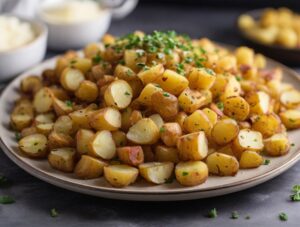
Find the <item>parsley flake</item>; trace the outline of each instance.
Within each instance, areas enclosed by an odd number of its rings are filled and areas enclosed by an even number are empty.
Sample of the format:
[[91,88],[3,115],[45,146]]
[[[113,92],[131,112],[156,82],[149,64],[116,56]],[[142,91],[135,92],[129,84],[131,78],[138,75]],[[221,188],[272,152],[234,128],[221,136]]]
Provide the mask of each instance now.
[[92,58],[93,63],[95,64],[99,64],[102,60],[101,56],[98,54],[96,55]]
[[72,107],[73,105],[72,101],[68,100],[66,100],[65,103],[68,107]]
[[130,96],[130,94],[127,90],[124,94],[128,96]]
[[11,204],[15,202],[15,200],[10,196],[0,196],[0,204]]
[[281,221],[287,221],[288,219],[288,217],[286,213],[282,212],[278,215],[278,216]]
[[217,212],[216,208],[214,208],[210,210],[208,214],[208,217],[211,218],[216,218],[217,216]]
[[292,189],[292,192],[295,193],[290,196],[290,197],[292,201],[300,201],[300,185],[294,185]]
[[271,161],[269,159],[265,159],[263,163],[263,165],[269,165]]
[[54,208],[53,207],[50,211],[51,218],[52,217],[57,217],[58,215],[58,213],[56,209]]
[[186,176],[190,173],[184,171],[183,173],[182,171],[182,176]]
[[166,92],[165,93],[164,91],[163,96],[167,97],[171,96]]
[[231,219],[238,219],[239,217],[239,215],[237,211],[233,211],[231,215]]
[[160,130],[161,134],[163,132],[165,132],[165,128],[163,127],[161,127]]
[[21,138],[21,133],[19,132],[15,132],[15,137],[18,142]]
[[224,103],[223,102],[219,102],[216,104],[218,108],[219,109],[222,111],[224,110]]

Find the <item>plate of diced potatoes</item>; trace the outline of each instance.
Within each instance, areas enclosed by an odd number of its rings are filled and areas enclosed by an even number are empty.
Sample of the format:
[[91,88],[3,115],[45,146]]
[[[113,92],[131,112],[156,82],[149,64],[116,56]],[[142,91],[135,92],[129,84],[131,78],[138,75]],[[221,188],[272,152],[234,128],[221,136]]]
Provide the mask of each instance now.
[[19,76],[6,87],[0,98],[0,130],[1,146],[8,157],[27,172],[49,183],[71,190],[97,196],[117,199],[151,201],[184,200],[211,197],[230,193],[248,188],[266,181],[285,171],[299,160],[300,94],[297,73],[284,66],[257,53],[246,46],[235,48],[216,43],[206,38],[192,40],[187,36],[171,31],[165,32],[155,31],[149,34],[137,31],[131,34],[119,37],[106,34],[100,43],[88,44],[81,52],[70,51],[46,61]]

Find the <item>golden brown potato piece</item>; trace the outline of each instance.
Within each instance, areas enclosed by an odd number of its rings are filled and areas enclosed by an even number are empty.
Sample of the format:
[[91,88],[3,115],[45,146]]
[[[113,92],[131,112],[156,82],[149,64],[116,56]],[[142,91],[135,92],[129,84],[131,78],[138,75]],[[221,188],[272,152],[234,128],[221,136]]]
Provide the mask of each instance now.
[[104,96],[105,101],[106,105],[114,107],[118,109],[125,109],[131,102],[133,94],[132,89],[128,83],[124,80],[117,80],[113,82],[112,82],[105,91]]
[[173,172],[174,166],[174,164],[170,162],[147,162],[149,163],[144,163],[139,165],[139,169],[141,176],[149,182],[151,183],[158,184],[162,184],[166,182],[171,176]]
[[141,70],[137,75],[139,78],[143,83],[145,85],[149,83],[151,83],[158,79],[164,72],[164,68],[162,64],[157,64],[146,70]]
[[175,117],[175,121],[180,125],[183,130],[184,128],[184,123],[185,119],[187,116],[188,115],[184,112],[179,112]]
[[296,90],[288,90],[283,92],[282,91],[280,98],[280,102],[285,106],[288,108],[295,108],[299,106],[300,102],[300,92]]
[[72,59],[69,63],[69,67],[80,70],[83,74],[85,74],[91,69],[92,65],[92,60],[87,58],[76,58]]
[[84,52],[84,56],[87,58],[92,58],[96,56],[98,56],[98,55],[101,50],[101,45],[100,45],[97,43],[88,43],[90,44],[86,45],[83,51]]
[[85,79],[84,75],[80,70],[68,67],[64,69],[60,78],[60,82],[64,89],[71,91],[76,91],[79,87],[81,82]]
[[53,101],[52,98],[52,94],[49,88],[43,87],[45,88],[42,88],[36,93],[34,97],[33,104],[35,111],[39,113],[44,113],[49,111],[52,109],[52,105]]
[[159,129],[163,126],[164,122],[164,121],[160,115],[158,114],[153,114],[149,116],[150,119],[154,121],[155,125],[156,124]]
[[189,132],[191,132],[204,131],[207,136],[209,136],[211,132],[212,126],[212,125],[209,119],[205,113],[201,110],[196,110],[194,113],[185,118],[184,123],[184,129]]
[[239,163],[235,157],[225,154],[216,152],[209,155],[206,160],[206,164],[207,164],[209,171],[209,173],[220,176],[235,176],[238,171],[239,167]]
[[98,96],[98,88],[96,84],[95,83],[88,80],[85,80],[81,82],[78,88],[75,92],[75,96],[81,100],[84,101],[88,102],[92,102],[96,100]]
[[97,132],[88,145],[89,147],[89,154],[95,157],[96,157],[108,160],[113,158],[116,154],[116,146],[114,141],[110,132],[106,130],[101,131]]
[[142,163],[144,162],[144,155],[143,150],[141,146],[127,146],[125,147],[121,147],[117,148],[117,153],[118,157],[122,163],[133,166],[137,166]]
[[58,133],[54,131],[53,131],[49,134],[48,139],[48,146],[49,150],[50,150],[63,147],[73,147],[75,144],[74,139],[69,135],[61,133]]
[[43,124],[39,124],[35,126],[37,132],[45,135],[48,136],[52,130],[54,126],[54,123],[41,123]]
[[295,129],[300,128],[300,111],[298,110],[286,110],[288,111],[281,112],[279,115],[283,124],[284,124],[287,129]]
[[73,133],[74,132],[73,123],[72,119],[68,116],[67,115],[63,115],[58,118],[54,124],[54,126],[53,130],[58,133],[68,134],[69,135]]
[[162,145],[157,145],[155,148],[155,152],[154,159],[159,162],[167,162],[178,163],[179,161],[178,152],[177,148],[173,147],[170,147]]
[[67,147],[63,147],[65,148],[61,148],[53,149],[51,150],[48,156],[48,161],[51,167],[52,167],[55,169],[65,172],[73,172],[73,170],[75,166],[75,149]]
[[133,110],[131,113],[130,117],[129,118],[130,126],[134,125],[136,123],[143,118],[143,116],[141,112],[142,111],[137,110]]
[[262,150],[264,146],[263,141],[262,135],[260,132],[247,129],[243,129],[239,131],[238,135],[233,142],[232,147],[234,155],[239,159],[240,158],[242,153],[246,150],[251,150],[256,151],[258,152]]
[[41,134],[33,134],[23,137],[19,142],[19,147],[22,152],[28,156],[32,158],[45,158],[47,155],[47,138],[45,135]]
[[213,85],[215,81],[216,77],[216,75],[214,71],[208,68],[193,68],[189,74],[188,77],[189,82],[191,87],[195,89],[203,89],[207,90],[211,88]]
[[280,120],[278,116],[273,113],[269,113],[271,114],[259,115],[258,115],[253,118],[252,129],[258,131],[266,138],[271,136],[280,131]]
[[58,116],[66,115],[72,112],[73,110],[73,104],[70,100],[64,101],[58,99],[54,97],[53,98],[53,105],[55,112]]
[[139,96],[144,87],[142,83],[139,79],[134,80],[128,81],[128,83],[132,89],[132,98],[135,99]]
[[85,129],[90,129],[91,127],[89,123],[89,119],[92,114],[94,114],[95,110],[97,109],[97,105],[96,104],[92,104],[87,107],[83,109],[77,110],[73,112],[72,111],[69,115],[71,118],[73,122],[73,127],[76,129],[84,128]]
[[217,122],[214,126],[211,132],[211,135],[213,139],[216,143],[220,145],[224,145],[230,142],[235,139],[238,134],[239,130],[239,127],[237,123],[234,119],[226,118]]
[[176,116],[178,112],[178,102],[177,97],[167,92],[157,91],[151,95],[151,105],[154,110],[159,114],[160,114],[163,119],[170,119]]
[[35,125],[49,123],[53,123],[54,121],[55,115],[52,113],[47,113],[43,114],[40,114],[36,115],[35,120],[34,118],[34,123]]
[[137,144],[141,144],[145,145],[149,144],[153,144],[157,142],[159,138],[159,130],[155,123],[149,118],[144,118],[140,120],[130,128],[127,134],[127,139]]
[[24,78],[21,82],[21,91],[25,93],[34,94],[40,89],[42,88],[42,82],[40,77],[36,76],[31,76]]
[[109,107],[108,107],[95,111],[95,112],[89,116],[89,122],[90,126],[98,131],[103,130],[107,130],[112,131],[116,130],[121,127],[121,116],[120,112],[117,109]]
[[95,135],[93,131],[85,129],[79,129],[76,135],[76,148],[78,153],[82,155],[85,154],[87,154],[89,150],[89,144],[94,137]]
[[187,88],[179,95],[178,100],[179,107],[185,112],[188,113],[192,113],[196,110],[207,104],[208,102],[207,98],[209,98],[202,92],[197,90],[193,90],[189,88]]
[[209,108],[205,108],[203,109],[202,110],[205,115],[206,115],[210,122],[213,126],[215,125],[218,119],[218,114],[216,112]]
[[33,107],[30,101],[28,100],[22,100],[21,102],[17,103],[12,112],[11,117],[11,123],[12,127],[19,131],[25,128],[30,126],[33,120],[34,116],[34,112]]
[[282,133],[277,133],[279,134],[275,134],[269,138],[264,140],[264,150],[267,155],[274,156],[281,156],[287,154],[290,148],[290,143],[286,135]]
[[105,166],[109,165],[107,163],[103,161],[86,155],[82,155],[74,170],[74,172],[76,175],[78,177],[82,179],[90,179],[97,178],[103,175],[104,166]]
[[198,161],[203,159],[207,156],[208,150],[208,145],[206,137],[204,131],[199,131],[201,132],[197,132],[189,134],[184,135],[180,137],[179,138],[177,142],[177,146],[179,153],[178,153],[180,160],[185,161]]
[[114,74],[114,76],[122,80],[129,81],[135,80],[138,79],[138,78],[136,74],[133,70],[126,66],[119,64],[118,64],[115,69]]
[[226,115],[239,121],[243,121],[244,120],[248,117],[250,110],[250,109],[249,105],[245,99],[239,96],[236,96],[232,97],[227,97],[224,103],[224,111],[225,115]]
[[183,76],[172,70],[166,69],[163,74],[157,78],[154,82],[160,85],[161,88],[167,92],[168,92],[174,95],[179,95],[182,91],[188,87],[189,83],[189,81]]
[[163,91],[162,90],[159,85],[151,83],[150,83],[146,85],[141,92],[138,98],[137,97],[138,102],[142,104],[142,105],[151,106],[152,102],[152,96],[155,92],[159,91]]
[[21,138],[25,137],[26,136],[33,135],[31,134],[36,134],[37,132],[37,131],[36,127],[32,127],[34,126],[30,127],[29,127],[22,129],[21,134]]
[[247,150],[242,153],[239,163],[240,167],[240,168],[244,169],[255,168],[259,167],[263,162],[263,159],[261,155],[255,151],[249,151]]
[[112,137],[116,145],[116,147],[120,147],[128,145],[127,144],[127,140],[126,133],[122,131],[112,131],[114,132],[110,132],[112,133]]
[[176,146],[178,138],[182,135],[182,131],[180,126],[178,123],[174,122],[169,122],[169,123],[162,124],[164,125],[160,128],[160,137],[163,142],[168,146]]
[[250,113],[253,114],[265,114],[269,111],[270,107],[270,96],[266,93],[262,91],[257,91],[259,92],[253,92],[249,93],[246,97],[246,101],[249,103],[250,107]]
[[200,161],[189,161],[187,162],[181,162],[177,164],[175,168],[175,172],[176,178],[179,183],[184,186],[193,186],[198,185],[203,183],[207,180],[208,176],[208,168],[207,166],[204,162]]
[[104,176],[105,178],[112,186],[117,187],[125,187],[135,182],[137,178],[139,171],[134,167],[126,165],[120,165],[116,164],[118,165],[114,165],[106,166],[104,168]]
[[144,50],[140,49],[133,50],[127,49],[129,50],[125,50],[124,55],[124,57],[125,65],[130,68],[134,71],[137,72],[142,69],[145,64],[147,60],[146,54]]

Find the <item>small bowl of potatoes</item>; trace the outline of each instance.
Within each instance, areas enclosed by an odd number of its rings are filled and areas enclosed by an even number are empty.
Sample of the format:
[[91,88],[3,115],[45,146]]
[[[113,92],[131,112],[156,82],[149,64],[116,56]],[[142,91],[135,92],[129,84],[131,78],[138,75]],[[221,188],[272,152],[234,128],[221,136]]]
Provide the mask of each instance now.
[[119,38],[109,35],[104,36],[102,43],[89,44],[80,52],[70,51],[54,59],[52,68],[43,68],[41,75],[25,75],[20,80],[20,96],[12,108],[10,116],[10,125],[19,134],[18,147],[19,151],[28,158],[45,160],[47,165],[60,172],[73,174],[74,178],[82,180],[102,178],[110,185],[117,188],[126,187],[142,180],[150,185],[162,185],[176,179],[178,183],[176,187],[187,187],[202,185],[213,176],[232,178],[245,169],[253,169],[261,167],[266,156],[277,157],[289,154],[291,144],[286,130],[300,128],[300,93],[293,85],[282,81],[283,69],[279,67],[267,68],[266,58],[246,46],[230,50],[205,38],[192,40],[173,31],[147,34],[139,31]]
[[287,8],[283,7],[278,9],[270,8],[250,11],[240,15],[237,21],[237,25],[239,32],[247,42],[257,50],[273,58],[290,65],[300,65],[300,14],[299,14]]

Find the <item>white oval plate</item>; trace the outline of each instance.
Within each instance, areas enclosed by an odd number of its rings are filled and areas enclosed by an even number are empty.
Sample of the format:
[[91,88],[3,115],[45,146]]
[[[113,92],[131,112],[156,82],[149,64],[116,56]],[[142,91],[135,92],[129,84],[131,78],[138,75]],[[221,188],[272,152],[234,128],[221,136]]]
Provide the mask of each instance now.
[[[186,200],[204,198],[227,194],[249,188],[271,179],[285,171],[300,159],[299,145],[300,147],[300,135],[299,130],[289,132],[290,142],[295,144],[286,156],[275,158],[269,158],[271,161],[269,165],[263,165],[256,169],[240,170],[236,176],[232,177],[224,177],[210,176],[206,182],[198,186],[190,187],[183,187],[174,181],[172,184],[152,185],[141,180],[131,186],[124,188],[113,188],[102,178],[90,180],[82,180],[78,179],[72,174],[68,174],[57,171],[51,168],[46,160],[36,160],[30,159],[21,154],[18,150],[14,132],[9,129],[10,113],[14,102],[19,96],[18,92],[20,81],[25,77],[32,74],[39,75],[45,69],[54,67],[56,59],[55,57],[42,63],[36,67],[24,73],[18,77],[7,86],[3,92],[0,99],[0,144],[7,156],[19,166],[30,174],[47,182],[63,188],[78,192],[101,197],[128,200],[151,201],[161,201]],[[291,83],[298,89],[300,89],[300,85],[297,73],[278,63],[272,60],[268,59],[268,67],[278,66],[283,68],[284,74],[284,81]]]

